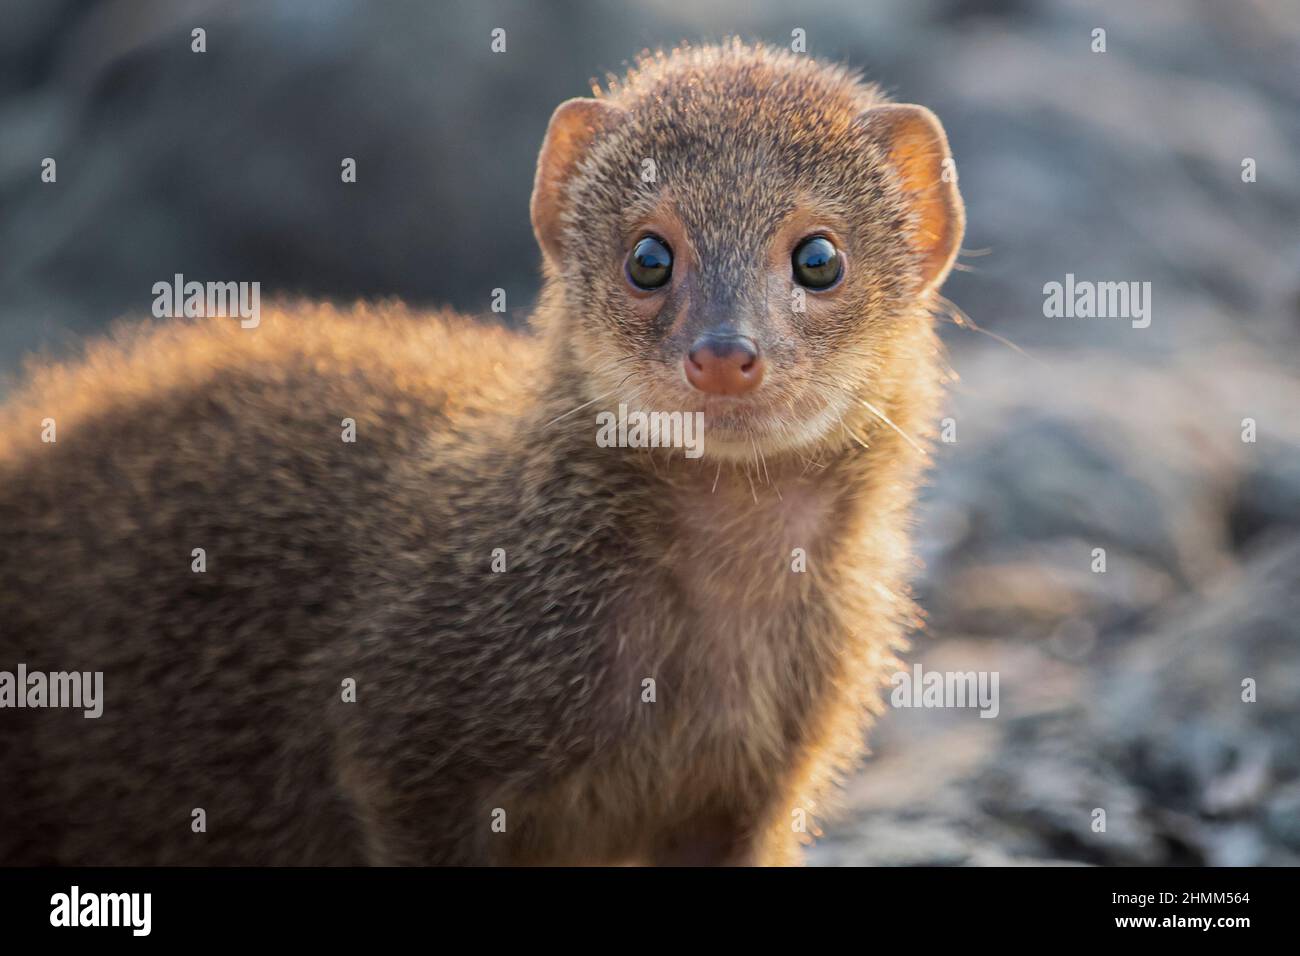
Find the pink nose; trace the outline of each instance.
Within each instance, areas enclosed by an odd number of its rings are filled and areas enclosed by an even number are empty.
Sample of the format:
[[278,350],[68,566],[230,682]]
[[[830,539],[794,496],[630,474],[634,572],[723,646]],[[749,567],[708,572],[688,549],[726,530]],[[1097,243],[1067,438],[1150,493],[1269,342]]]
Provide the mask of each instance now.
[[691,385],[703,392],[716,395],[737,396],[750,392],[761,383],[764,373],[764,364],[756,343],[747,337],[705,335],[696,341],[685,360],[686,376]]

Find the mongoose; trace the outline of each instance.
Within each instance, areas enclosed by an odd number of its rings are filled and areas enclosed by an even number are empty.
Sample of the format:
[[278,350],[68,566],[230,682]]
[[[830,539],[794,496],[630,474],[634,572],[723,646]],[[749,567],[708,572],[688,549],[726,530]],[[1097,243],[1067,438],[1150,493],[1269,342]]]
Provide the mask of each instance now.
[[[946,372],[929,308],[957,253],[965,221],[942,126],[925,107],[893,104],[850,71],[793,53],[733,42],[646,56],[605,90],[560,104],[550,121],[537,166],[530,214],[544,263],[544,286],[528,334],[385,303],[346,309],[292,302],[265,309],[256,329],[219,316],[141,325],[91,345],[78,361],[33,368],[0,420],[0,670],[103,672],[102,717],[67,708],[0,708],[0,862],[12,864],[781,864],[797,862],[841,774],[852,766],[916,610],[908,597],[910,511]],[[596,441],[598,416],[703,412],[703,453]]]

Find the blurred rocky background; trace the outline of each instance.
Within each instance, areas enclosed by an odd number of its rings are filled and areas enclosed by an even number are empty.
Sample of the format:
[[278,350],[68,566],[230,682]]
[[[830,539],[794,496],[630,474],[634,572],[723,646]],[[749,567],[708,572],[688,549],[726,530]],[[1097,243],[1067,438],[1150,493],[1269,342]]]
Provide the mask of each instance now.
[[[959,317],[944,326],[956,374],[950,410],[955,441],[941,446],[921,515],[918,590],[929,617],[908,658],[934,670],[998,672],[1001,712],[891,709],[871,736],[873,754],[844,791],[844,813],[810,856],[820,864],[1010,863],[1277,864],[1300,862],[1300,413],[1300,10],[1292,0],[1110,2],[1005,0],[518,2],[115,0],[0,0],[0,375],[14,373],[32,351],[61,355],[120,315],[148,315],[154,282],[172,277],[261,281],[264,295],[389,296],[483,312],[501,286],[518,321],[536,293],[538,259],[526,216],[535,154],[552,107],[647,48],[735,35],[786,45],[803,28],[809,53],[853,64],[901,99],[933,107],[948,129],[969,211],[968,253],[944,291],[983,333]],[[1070,273],[1082,280],[1151,282],[1152,322],[1044,317],[1043,286]],[[341,158],[357,158],[358,183],[340,184]],[[207,30],[207,53],[190,52],[192,28]],[[57,184],[40,182],[43,158],[57,160]],[[507,53],[490,51],[490,31],[506,29]],[[1092,52],[1094,29],[1106,30],[1106,53]],[[1242,702],[1244,680],[1257,682],[1257,702]],[[1243,159],[1255,160],[1256,182],[1242,182]],[[1093,831],[1094,808],[1107,811],[1106,832]],[[1243,418],[1255,421],[1256,441],[1242,442]],[[1106,572],[1093,572],[1095,548],[1106,549]]]

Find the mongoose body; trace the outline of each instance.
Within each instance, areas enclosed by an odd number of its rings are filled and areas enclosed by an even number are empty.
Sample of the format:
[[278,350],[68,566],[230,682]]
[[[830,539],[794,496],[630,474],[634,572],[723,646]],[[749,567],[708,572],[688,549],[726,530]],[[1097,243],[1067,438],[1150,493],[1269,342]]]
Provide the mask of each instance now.
[[[651,57],[600,99],[570,101],[555,112],[539,162],[532,210],[547,281],[529,333],[389,304],[343,310],[292,302],[264,310],[256,329],[217,317],[138,328],[91,346],[81,361],[35,369],[0,416],[0,669],[103,672],[103,716],[56,708],[0,709],[0,863],[795,863],[838,774],[851,766],[914,611],[907,595],[907,519],[940,395],[941,362],[928,308],[957,251],[963,221],[942,132],[927,110],[892,105],[848,73],[796,55],[732,44]],[[704,413],[704,452],[598,444],[596,416],[618,408]]]

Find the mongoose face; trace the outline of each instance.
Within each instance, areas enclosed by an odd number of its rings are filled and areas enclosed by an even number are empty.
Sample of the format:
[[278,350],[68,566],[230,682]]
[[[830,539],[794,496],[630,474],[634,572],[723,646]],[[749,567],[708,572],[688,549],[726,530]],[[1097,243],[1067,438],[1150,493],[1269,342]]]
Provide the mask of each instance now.
[[708,452],[728,459],[799,450],[838,439],[839,425],[863,395],[880,394],[918,324],[930,322],[925,305],[951,265],[962,233],[962,215],[944,134],[928,109],[885,103],[878,91],[844,71],[795,54],[731,45],[648,59],[604,99],[568,101],[554,115],[539,165],[532,215],[552,281],[561,288],[567,345],[588,381],[588,397],[608,396],[643,411],[704,411]]

